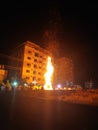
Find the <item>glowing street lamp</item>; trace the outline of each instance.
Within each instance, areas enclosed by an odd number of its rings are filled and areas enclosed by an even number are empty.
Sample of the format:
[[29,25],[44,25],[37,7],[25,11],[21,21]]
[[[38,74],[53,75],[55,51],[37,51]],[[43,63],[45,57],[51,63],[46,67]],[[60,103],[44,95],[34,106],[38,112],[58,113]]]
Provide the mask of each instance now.
[[15,87],[19,84],[15,81],[13,83],[14,88]]

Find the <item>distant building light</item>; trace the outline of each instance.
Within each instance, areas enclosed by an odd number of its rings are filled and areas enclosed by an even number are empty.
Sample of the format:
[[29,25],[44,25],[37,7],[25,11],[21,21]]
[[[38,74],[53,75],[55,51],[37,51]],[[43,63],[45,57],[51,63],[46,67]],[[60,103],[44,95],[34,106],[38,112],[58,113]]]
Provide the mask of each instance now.
[[35,80],[32,82],[35,86],[37,83],[37,81]]
[[15,80],[13,83],[13,87],[14,85],[16,87],[18,84]]
[[27,83],[24,83],[24,86],[27,86]]
[[61,85],[59,84],[56,86],[59,88],[61,88]]

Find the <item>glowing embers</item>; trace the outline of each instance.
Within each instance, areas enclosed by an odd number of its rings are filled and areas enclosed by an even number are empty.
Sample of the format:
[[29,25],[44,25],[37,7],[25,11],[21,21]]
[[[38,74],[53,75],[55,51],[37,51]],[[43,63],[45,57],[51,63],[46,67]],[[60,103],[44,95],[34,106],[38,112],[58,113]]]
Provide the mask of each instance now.
[[51,57],[48,57],[47,65],[46,72],[44,76],[45,76],[45,82],[44,89],[47,90],[53,90],[51,80],[52,82],[52,78],[53,70],[54,70],[53,66],[51,62]]

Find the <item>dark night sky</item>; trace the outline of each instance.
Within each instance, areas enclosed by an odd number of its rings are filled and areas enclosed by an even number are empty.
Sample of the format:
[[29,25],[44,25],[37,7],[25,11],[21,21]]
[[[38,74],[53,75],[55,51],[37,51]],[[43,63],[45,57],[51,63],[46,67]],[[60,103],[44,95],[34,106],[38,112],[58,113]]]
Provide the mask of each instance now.
[[75,3],[71,5],[64,2],[64,0],[60,0],[54,1],[48,0],[46,1],[37,1],[33,3],[25,3],[27,2],[19,3],[6,3],[6,8],[4,3],[3,2],[2,7],[0,10],[0,33],[1,31],[0,40],[1,43],[0,46],[1,53],[3,49],[4,50],[6,51],[20,43],[24,42],[28,40],[37,43],[41,46],[41,40],[43,36],[43,32],[44,32],[48,24],[49,16],[51,20],[51,18],[49,15],[49,10],[51,10],[55,7],[57,9],[60,15],[62,27],[63,27],[63,31],[58,33],[59,40],[60,44],[60,50],[61,56],[66,56],[72,59],[74,63],[75,75],[76,84],[77,83],[83,83],[88,80],[98,81],[98,73],[97,69],[98,65],[97,53],[98,49],[97,45],[98,39],[98,19],[97,21],[98,13],[98,5],[95,3],[88,4],[86,3],[81,3],[77,6],[76,7]]

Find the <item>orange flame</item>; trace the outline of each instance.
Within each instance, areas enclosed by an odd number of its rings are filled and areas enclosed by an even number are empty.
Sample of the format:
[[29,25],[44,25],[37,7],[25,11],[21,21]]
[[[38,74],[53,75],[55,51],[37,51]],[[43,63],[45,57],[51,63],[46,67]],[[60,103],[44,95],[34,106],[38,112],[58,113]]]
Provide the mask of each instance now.
[[44,76],[45,76],[45,82],[46,80],[44,87],[45,90],[53,90],[51,81],[52,79],[53,70],[54,70],[53,66],[51,62],[51,57],[48,57],[47,68],[46,67],[47,70]]

